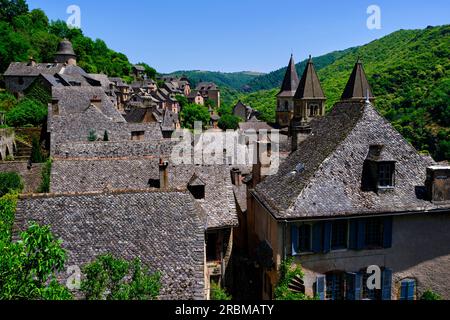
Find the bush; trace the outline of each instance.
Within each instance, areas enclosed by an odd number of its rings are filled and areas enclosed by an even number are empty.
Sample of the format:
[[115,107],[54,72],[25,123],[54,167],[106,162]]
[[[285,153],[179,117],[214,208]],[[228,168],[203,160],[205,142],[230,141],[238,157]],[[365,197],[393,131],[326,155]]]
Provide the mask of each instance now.
[[194,124],[197,120],[198,121],[202,122],[203,126],[205,126],[209,124],[210,120],[210,114],[207,108],[206,107],[194,104],[189,104],[185,106],[182,108],[181,113],[182,122],[184,127],[187,128],[193,129],[194,128]]
[[23,189],[24,185],[21,177],[18,173],[14,172],[1,172],[0,175],[0,197],[1,197],[8,193],[13,192],[21,192]]
[[4,92],[0,93],[0,111],[8,111],[12,109],[13,107],[17,105],[17,100],[12,94]]
[[42,152],[41,146],[39,142],[39,139],[35,137],[33,137],[32,140],[32,148],[31,159],[32,163],[41,163],[45,161],[45,158]]
[[12,228],[15,217],[15,213],[17,201],[17,194],[7,194],[0,198],[0,245],[11,242]]
[[283,261],[280,267],[280,278],[278,283],[275,289],[275,300],[310,300],[313,298],[310,298],[304,294],[292,291],[289,287],[290,283],[295,277],[299,277],[303,278],[304,275],[301,267],[297,265],[294,270],[292,267],[293,259],[291,258]]
[[214,282],[212,282],[211,285],[210,294],[210,298],[211,300],[220,301],[228,301],[232,299],[232,297],[231,296],[227,294],[226,290],[220,287],[220,285]]
[[43,104],[39,102],[29,99],[23,99],[14,107],[6,114],[6,119],[8,124],[15,127],[21,127],[29,125],[34,126],[39,126],[43,124],[46,118],[48,112],[47,107]]
[[97,136],[95,130],[93,129],[92,128],[89,132],[88,137],[88,141],[93,142],[95,142],[97,140]]
[[441,296],[437,294],[430,290],[426,290],[428,291],[424,292],[421,298],[421,300],[432,301],[438,300],[442,300]]
[[221,117],[218,123],[219,129],[220,127],[223,131],[224,130],[230,129],[235,130],[239,127],[239,122],[240,124],[241,120],[239,117],[232,115],[226,114]]

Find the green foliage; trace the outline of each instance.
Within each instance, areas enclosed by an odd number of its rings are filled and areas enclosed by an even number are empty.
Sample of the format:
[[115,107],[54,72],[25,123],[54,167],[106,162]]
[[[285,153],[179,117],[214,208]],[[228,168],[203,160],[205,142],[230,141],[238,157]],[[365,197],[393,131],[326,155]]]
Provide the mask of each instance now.
[[39,193],[49,193],[50,191],[51,170],[52,166],[52,160],[53,159],[49,158],[44,165],[42,171],[41,176],[42,174],[42,179],[41,184],[38,190]]
[[37,102],[39,102],[43,105],[49,105],[47,104],[51,102],[51,93],[49,92],[40,85],[35,82],[26,90],[25,95],[28,99],[33,100]]
[[219,128],[220,128],[223,130],[231,129],[236,130],[239,126],[239,122],[240,124],[241,120],[239,117],[232,115],[228,114],[224,114],[220,119],[218,123]]
[[136,64],[142,66],[145,68],[145,74],[146,74],[148,79],[152,79],[155,80],[157,75],[157,71],[153,68],[147,64],[143,62],[138,63]]
[[109,141],[109,137],[108,132],[106,129],[104,133],[103,140],[104,142],[108,142]]
[[185,106],[184,106],[182,110],[181,111],[181,115],[182,123],[185,129],[186,128],[192,129],[194,128],[194,124],[196,121],[200,121],[204,124],[202,125],[204,126],[208,125],[210,121],[210,114],[207,108],[206,107],[195,104],[189,104]]
[[189,102],[187,98],[185,96],[181,95],[176,95],[175,97],[176,99],[179,103],[181,108],[182,108],[187,105],[189,104]]
[[311,300],[313,299],[302,293],[298,293],[293,291],[289,289],[289,285],[294,278],[300,276],[302,279],[304,275],[301,267],[298,265],[295,266],[295,269],[292,269],[293,259],[289,258],[289,259],[285,260],[281,263],[280,270],[280,278],[278,283],[275,289],[275,300]]
[[11,94],[5,92],[1,92],[3,93],[0,93],[0,111],[8,111],[12,109],[13,107],[17,105],[17,99]]
[[21,177],[18,173],[14,172],[0,172],[0,197],[4,196],[5,195],[10,192],[21,192],[23,189],[24,185]]
[[29,125],[34,126],[39,126],[43,123],[46,118],[48,110],[45,105],[37,101],[26,98],[22,100],[6,114],[6,120],[9,125],[16,127],[21,127]]
[[12,243],[7,241],[0,245],[0,274],[2,275],[0,279],[0,300],[21,300],[25,299],[36,300],[53,299],[51,300],[64,299],[71,299],[71,295],[69,291],[61,285],[56,282],[55,278],[57,272],[63,271],[64,265],[66,258],[66,253],[61,247],[61,241],[54,239],[49,227],[32,224],[27,231],[21,234],[21,241]]
[[91,129],[88,134],[88,141],[93,142],[97,141],[97,137],[96,132],[94,129]]
[[15,217],[15,213],[17,202],[17,194],[13,193],[8,193],[0,198],[0,248],[3,244],[11,242],[12,232],[12,228],[14,221]]
[[32,140],[32,146],[31,159],[32,163],[41,163],[45,161],[45,158],[42,152],[42,150],[41,146],[37,137],[33,137]]
[[433,301],[442,300],[442,297],[438,294],[437,294],[430,290],[428,290],[424,292],[421,298],[421,300],[429,301]]
[[217,301],[228,301],[232,300],[232,299],[231,295],[228,294],[225,289],[221,288],[221,286],[217,283],[213,282],[211,283],[210,294],[210,300]]
[[139,259],[129,262],[123,259],[118,259],[109,254],[98,257],[94,262],[84,266],[83,271],[86,276],[81,285],[81,289],[85,294],[87,300],[152,300],[157,298],[159,294],[161,286],[160,282],[161,274],[159,273],[150,274],[148,268],[144,267]]
[[0,0],[0,19],[2,20],[11,21],[15,16],[28,12],[28,5],[27,5],[25,0]]

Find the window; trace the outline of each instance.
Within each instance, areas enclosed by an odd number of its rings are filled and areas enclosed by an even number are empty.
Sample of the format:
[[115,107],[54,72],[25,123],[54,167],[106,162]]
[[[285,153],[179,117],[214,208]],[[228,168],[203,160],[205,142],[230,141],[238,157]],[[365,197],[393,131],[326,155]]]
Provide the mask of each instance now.
[[415,293],[416,281],[413,279],[405,279],[401,281],[400,286],[400,300],[415,300]]
[[345,284],[345,280],[344,273],[342,272],[334,272],[326,275],[326,300],[344,300]]
[[307,224],[306,224],[299,226],[298,237],[298,248],[300,252],[311,252],[311,225]]
[[378,168],[378,187],[385,188],[389,188],[394,187],[394,165],[391,163],[379,163]]
[[133,141],[140,141],[144,140],[145,135],[145,131],[135,131],[137,132],[132,132],[131,135],[132,136],[131,139]]
[[19,77],[18,80],[19,85],[23,85],[24,84],[24,80],[23,77]]
[[284,106],[285,110],[287,111],[289,108],[289,102],[287,101],[285,101]]
[[367,249],[380,248],[384,247],[383,246],[383,222],[382,220],[378,218],[373,218],[375,219],[368,219],[366,222],[366,227],[365,244]]
[[334,250],[346,249],[348,246],[347,236],[348,234],[348,224],[347,220],[342,220],[344,221],[336,221],[332,223],[331,249]]
[[197,185],[195,186],[188,186],[188,189],[195,199],[199,200],[204,199],[205,199],[205,186],[203,185]]
[[362,299],[365,300],[381,300],[381,295],[382,291],[377,289],[369,289],[367,285],[368,278],[372,275],[368,274],[367,274],[366,270],[361,270],[362,278],[363,278],[362,295]]
[[314,104],[315,105],[310,105],[309,107],[310,113],[310,117],[314,117],[319,115],[319,106]]

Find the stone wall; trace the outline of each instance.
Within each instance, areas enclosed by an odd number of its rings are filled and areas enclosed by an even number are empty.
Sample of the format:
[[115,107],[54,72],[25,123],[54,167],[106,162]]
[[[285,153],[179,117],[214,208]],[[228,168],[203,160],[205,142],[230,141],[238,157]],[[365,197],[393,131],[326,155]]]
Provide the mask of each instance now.
[[0,129],[0,160],[5,160],[7,156],[12,156],[14,155],[15,145],[15,134],[13,129]]
[[27,162],[0,162],[0,172],[17,172],[22,178],[24,182],[24,188],[23,193],[30,193],[37,192],[40,186],[42,178],[41,177],[43,166],[43,164],[33,164],[32,168],[29,171],[27,167]]

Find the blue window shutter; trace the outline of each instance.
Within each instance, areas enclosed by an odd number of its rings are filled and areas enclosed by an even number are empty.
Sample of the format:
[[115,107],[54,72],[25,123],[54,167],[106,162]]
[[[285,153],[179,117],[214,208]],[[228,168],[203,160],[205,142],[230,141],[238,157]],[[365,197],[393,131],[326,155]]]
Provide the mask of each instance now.
[[322,252],[323,246],[322,248],[323,232],[323,223],[319,222],[313,225],[313,248],[312,248],[314,253],[318,253]]
[[356,273],[355,276],[354,296],[354,300],[361,300],[362,296],[363,281],[363,277],[361,273]]
[[324,238],[323,236],[324,241],[323,248],[323,252],[326,253],[331,251],[331,241],[332,223],[330,222],[325,222],[324,225]]
[[408,285],[407,280],[406,282],[405,280],[401,282],[400,295],[400,300],[407,300],[408,289]]
[[296,225],[292,225],[291,230],[291,235],[292,251],[292,255],[295,255],[299,253],[298,246],[298,239],[299,241],[298,234],[298,226]]
[[383,219],[383,247],[386,248],[391,248],[392,246],[392,229],[393,231],[392,224],[393,224],[392,217],[387,217]]
[[384,269],[382,275],[382,300],[391,300],[391,296],[392,278],[392,270],[388,269]]
[[320,300],[325,300],[325,287],[326,277],[324,276],[318,276],[316,280],[316,296],[317,294]]
[[366,224],[366,220],[362,219],[358,220],[358,225],[357,240],[357,244],[356,249],[361,250],[365,248],[365,242]]
[[349,224],[349,249],[357,249],[358,230],[358,220],[352,219]]
[[408,280],[407,283],[408,284],[407,289],[407,300],[414,300],[415,298],[415,280]]

